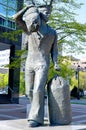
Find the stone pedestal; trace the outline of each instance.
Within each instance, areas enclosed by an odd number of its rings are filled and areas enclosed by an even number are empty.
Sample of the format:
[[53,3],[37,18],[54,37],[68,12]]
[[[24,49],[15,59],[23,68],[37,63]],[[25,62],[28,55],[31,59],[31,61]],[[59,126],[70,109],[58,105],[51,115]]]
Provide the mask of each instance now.
[[71,112],[70,97],[69,86],[66,80],[65,80],[61,77],[56,75],[48,84],[48,102],[49,116],[49,120],[51,125],[55,124],[58,125],[66,125],[70,124],[72,119]]

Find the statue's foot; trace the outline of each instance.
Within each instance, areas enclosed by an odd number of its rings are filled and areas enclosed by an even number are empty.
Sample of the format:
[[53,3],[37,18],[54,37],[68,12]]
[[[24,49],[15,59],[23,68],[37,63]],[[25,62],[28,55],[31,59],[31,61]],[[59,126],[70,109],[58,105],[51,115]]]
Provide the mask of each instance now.
[[42,124],[32,120],[30,120],[29,123],[29,127],[38,127],[42,125]]

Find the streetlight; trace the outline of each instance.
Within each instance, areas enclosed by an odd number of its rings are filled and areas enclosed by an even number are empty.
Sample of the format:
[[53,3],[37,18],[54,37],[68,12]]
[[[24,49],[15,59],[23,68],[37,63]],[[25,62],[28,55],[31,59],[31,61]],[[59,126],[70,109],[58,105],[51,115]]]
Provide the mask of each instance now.
[[80,83],[79,74],[80,69],[80,65],[77,66],[76,75],[76,79],[78,79],[78,83],[77,94],[77,98],[79,101],[80,97],[79,88]]

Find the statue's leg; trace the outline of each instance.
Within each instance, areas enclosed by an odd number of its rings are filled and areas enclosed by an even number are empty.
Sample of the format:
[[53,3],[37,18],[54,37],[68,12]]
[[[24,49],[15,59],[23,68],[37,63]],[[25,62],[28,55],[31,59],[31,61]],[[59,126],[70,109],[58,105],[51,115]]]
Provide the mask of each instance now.
[[27,68],[26,66],[25,71],[25,81],[26,93],[27,97],[31,100],[29,101],[32,101],[33,93],[34,79],[34,71],[29,67]]
[[35,74],[34,87],[33,94],[33,98],[31,106],[31,109],[29,115],[28,120],[33,120],[41,124],[43,124],[44,120],[44,90],[47,79],[48,72],[48,68],[47,67],[42,65],[42,66],[37,67],[35,70]]

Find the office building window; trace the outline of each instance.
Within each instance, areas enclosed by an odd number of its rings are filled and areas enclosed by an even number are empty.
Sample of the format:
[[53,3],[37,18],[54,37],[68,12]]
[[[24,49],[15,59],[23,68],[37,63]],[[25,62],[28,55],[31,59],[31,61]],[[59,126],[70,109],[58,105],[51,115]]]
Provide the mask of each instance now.
[[16,27],[15,23],[12,19],[13,15],[16,13],[17,9],[17,1],[19,0],[0,0],[0,26],[9,27],[7,28],[15,29]]
[[6,17],[11,17],[16,13],[17,7],[17,0],[0,0],[0,15],[2,15]]

